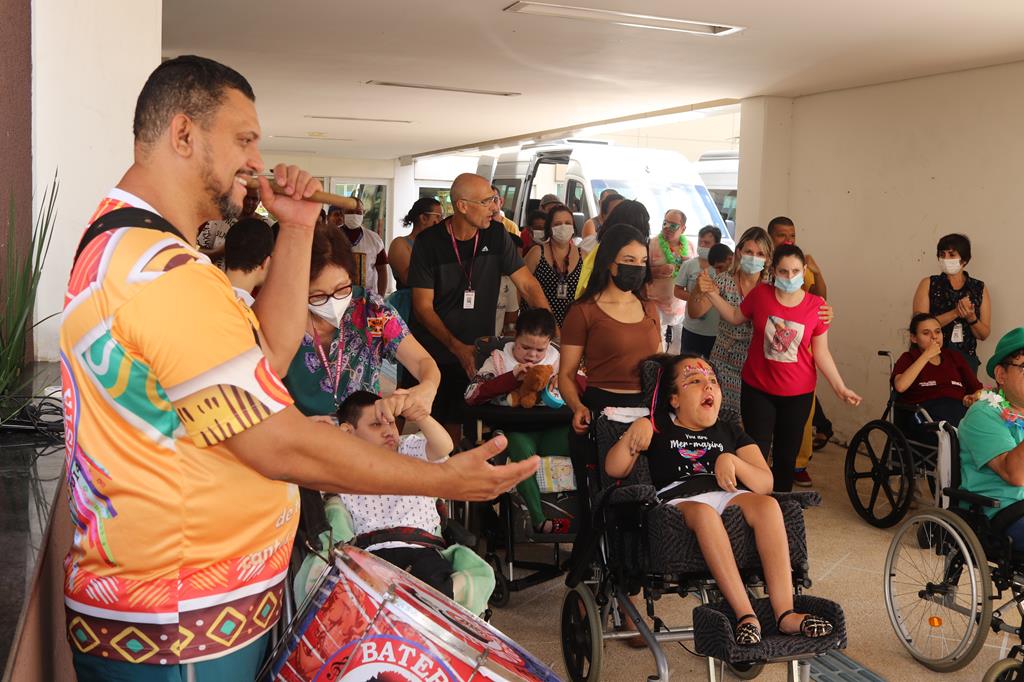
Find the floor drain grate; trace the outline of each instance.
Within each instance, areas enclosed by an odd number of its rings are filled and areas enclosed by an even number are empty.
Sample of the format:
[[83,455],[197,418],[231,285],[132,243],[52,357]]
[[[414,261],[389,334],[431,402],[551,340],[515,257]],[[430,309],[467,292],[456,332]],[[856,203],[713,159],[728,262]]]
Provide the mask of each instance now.
[[810,665],[810,677],[816,682],[885,682],[885,679],[867,669],[854,660],[838,651],[833,650],[811,660]]

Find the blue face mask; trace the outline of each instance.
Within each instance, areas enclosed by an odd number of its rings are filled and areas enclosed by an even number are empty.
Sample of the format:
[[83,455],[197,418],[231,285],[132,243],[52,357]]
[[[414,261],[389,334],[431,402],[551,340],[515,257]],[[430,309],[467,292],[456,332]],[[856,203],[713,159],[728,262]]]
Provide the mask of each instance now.
[[794,277],[789,279],[778,277],[775,278],[775,287],[784,293],[793,293],[798,291],[802,288],[804,281],[803,271]]
[[764,269],[765,259],[762,257],[753,256],[748,254],[742,254],[740,262],[740,267],[742,271],[748,274],[755,274],[759,273]]

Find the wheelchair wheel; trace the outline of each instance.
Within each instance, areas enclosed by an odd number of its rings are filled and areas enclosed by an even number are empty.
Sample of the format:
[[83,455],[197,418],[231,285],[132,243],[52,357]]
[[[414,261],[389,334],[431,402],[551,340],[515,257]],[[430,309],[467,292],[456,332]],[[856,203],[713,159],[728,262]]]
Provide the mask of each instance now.
[[847,492],[852,505],[857,514],[870,524],[881,528],[892,527],[906,515],[913,497],[914,483],[914,464],[911,449],[902,433],[891,423],[881,420],[874,420],[865,425],[854,435],[848,448],[844,473]]
[[912,656],[931,670],[944,673],[958,670],[970,663],[983,646],[990,628],[992,613],[990,572],[984,552],[976,535],[960,517],[945,509],[931,509],[914,514],[896,530],[886,557],[884,593],[887,611],[896,634]]
[[563,602],[561,616],[561,634],[563,659],[567,673],[572,682],[592,682],[600,679],[603,655],[603,629],[601,613],[591,589],[588,585],[581,583],[566,593]]
[[730,672],[732,676],[740,680],[750,680],[754,679],[760,675],[764,668],[765,663],[726,663],[726,667]]
[[1014,658],[1006,658],[998,661],[988,669],[982,679],[982,682],[1019,682],[1024,681],[1024,663]]
[[494,554],[489,554],[484,558],[491,566],[494,572],[495,582],[495,586],[488,603],[497,608],[502,608],[508,605],[510,600],[511,592],[508,580],[503,571],[502,562],[498,556]]

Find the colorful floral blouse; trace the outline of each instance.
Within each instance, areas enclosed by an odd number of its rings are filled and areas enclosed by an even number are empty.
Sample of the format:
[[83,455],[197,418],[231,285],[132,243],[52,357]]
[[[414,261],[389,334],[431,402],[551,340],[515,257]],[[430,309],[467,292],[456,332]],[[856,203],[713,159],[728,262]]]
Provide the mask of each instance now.
[[[395,362],[399,345],[409,334],[409,329],[396,310],[375,293],[364,293],[358,298],[354,298],[343,316],[341,333],[335,331],[326,356],[331,371],[326,371],[311,334],[306,333],[284,380],[299,410],[306,415],[334,415],[339,404],[358,389],[380,394],[380,374],[385,360]],[[341,351],[341,374],[335,393],[334,374]]]

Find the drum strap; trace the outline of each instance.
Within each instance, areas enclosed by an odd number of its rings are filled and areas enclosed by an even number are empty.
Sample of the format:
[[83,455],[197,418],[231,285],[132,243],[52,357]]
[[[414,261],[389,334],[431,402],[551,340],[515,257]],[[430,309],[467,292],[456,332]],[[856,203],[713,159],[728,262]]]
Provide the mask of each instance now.
[[78,259],[82,252],[91,241],[105,232],[126,227],[131,227],[156,230],[169,233],[185,241],[185,237],[169,222],[161,216],[145,209],[133,207],[125,207],[108,212],[99,218],[86,230],[80,241],[75,254],[74,261]]
[[363,549],[375,545],[388,542],[401,542],[430,548],[445,549],[445,544],[443,539],[419,528],[411,527],[398,527],[373,531],[358,535],[353,542],[356,546]]

